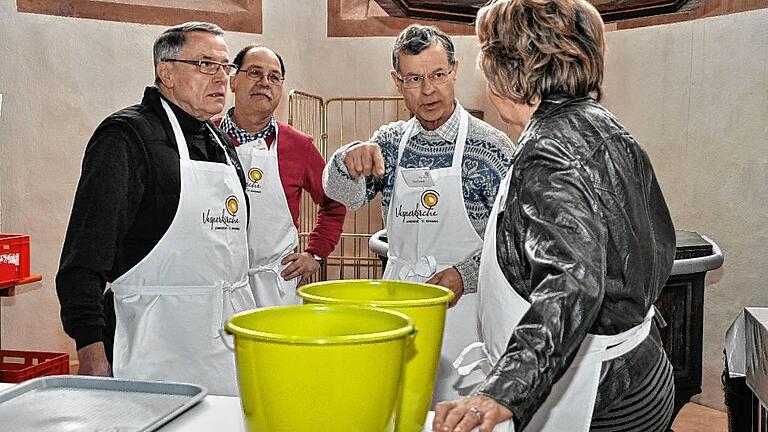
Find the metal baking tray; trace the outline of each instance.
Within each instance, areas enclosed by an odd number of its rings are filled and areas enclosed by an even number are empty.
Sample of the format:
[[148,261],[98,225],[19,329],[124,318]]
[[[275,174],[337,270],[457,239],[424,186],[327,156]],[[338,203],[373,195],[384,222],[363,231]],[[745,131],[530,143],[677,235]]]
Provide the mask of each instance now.
[[49,376],[30,380],[0,392],[0,430],[19,432],[65,432],[69,431],[110,432],[143,432],[154,431],[199,402],[208,393],[204,387],[188,384],[130,380],[82,376]]

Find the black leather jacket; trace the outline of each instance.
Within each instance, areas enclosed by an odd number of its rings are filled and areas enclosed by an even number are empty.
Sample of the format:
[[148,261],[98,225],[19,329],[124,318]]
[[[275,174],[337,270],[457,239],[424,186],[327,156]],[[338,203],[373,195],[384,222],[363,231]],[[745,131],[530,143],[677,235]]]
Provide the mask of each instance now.
[[[590,97],[572,98],[562,95],[553,95],[543,100],[520,139],[519,147],[513,159],[512,176],[505,209],[499,217],[497,236],[497,256],[504,275],[517,292],[532,304],[514,331],[506,352],[477,392],[491,397],[511,409],[518,428],[523,428],[548,395],[551,388],[568,367],[587,333],[611,335],[625,331],[642,322],[648,310],[652,307],[668,277],[674,259],[675,235],[670,215],[647,154],[612,114]],[[645,367],[664,354],[657,330],[654,326],[649,338],[633,351],[619,358],[604,363],[594,415],[627,392],[648,371]]]

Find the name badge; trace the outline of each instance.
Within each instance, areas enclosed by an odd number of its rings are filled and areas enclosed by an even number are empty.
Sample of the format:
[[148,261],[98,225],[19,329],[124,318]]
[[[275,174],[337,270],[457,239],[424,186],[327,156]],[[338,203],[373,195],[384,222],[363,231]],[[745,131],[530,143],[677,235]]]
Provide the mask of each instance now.
[[407,186],[412,187],[430,187],[435,185],[435,183],[428,168],[409,168],[407,169],[401,169],[400,171]]

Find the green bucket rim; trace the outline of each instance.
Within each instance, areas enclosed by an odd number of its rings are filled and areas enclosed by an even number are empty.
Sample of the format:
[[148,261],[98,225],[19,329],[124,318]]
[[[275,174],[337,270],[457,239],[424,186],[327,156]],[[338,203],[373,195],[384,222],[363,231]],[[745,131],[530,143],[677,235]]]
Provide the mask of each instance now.
[[[246,311],[232,315],[227,321],[225,325],[226,332],[237,337],[244,337],[249,339],[277,343],[301,345],[338,345],[361,344],[387,341],[409,336],[415,333],[416,329],[410,317],[400,312],[361,305],[346,305],[313,304],[309,305],[275,306]],[[280,334],[243,328],[233,324],[233,320],[241,316],[257,313],[268,313],[273,310],[285,308],[300,308],[326,310],[364,310],[376,313],[382,313],[396,316],[404,320],[406,325],[396,329],[364,334],[351,335],[327,336],[323,337]]]
[[[438,285],[405,281],[360,279],[349,279],[351,280],[325,281],[308,284],[301,287],[297,290],[297,294],[302,298],[308,300],[328,304],[359,305],[377,307],[397,307],[404,308],[432,306],[442,304],[447,304],[454,298],[454,293],[448,289]],[[342,299],[331,297],[322,296],[306,292],[306,289],[310,289],[316,286],[344,283],[356,283],[354,282],[372,285],[389,284],[426,285],[444,292],[442,296],[433,298],[409,300],[370,300]]]

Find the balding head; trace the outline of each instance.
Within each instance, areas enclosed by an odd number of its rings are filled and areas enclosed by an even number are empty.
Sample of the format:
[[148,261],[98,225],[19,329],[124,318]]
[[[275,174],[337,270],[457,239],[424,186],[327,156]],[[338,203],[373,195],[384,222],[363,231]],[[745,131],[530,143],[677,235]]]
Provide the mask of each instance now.
[[285,70],[284,63],[281,56],[273,50],[267,47],[257,44],[251,44],[241,49],[236,55],[233,61],[234,64],[237,65],[238,69],[242,66],[246,54],[247,54],[253,50],[265,50],[271,52],[279,62],[282,76],[285,77]]
[[282,98],[284,74],[285,70],[282,58],[270,48],[256,45],[250,45],[242,49],[235,57],[234,62],[238,67],[238,72],[230,81],[230,87],[235,96],[235,122],[242,128],[251,133],[257,132],[251,129],[259,127],[274,114]]

